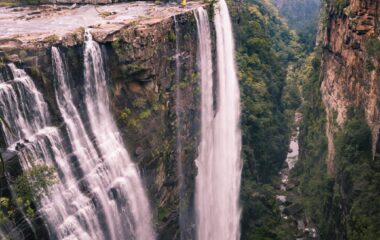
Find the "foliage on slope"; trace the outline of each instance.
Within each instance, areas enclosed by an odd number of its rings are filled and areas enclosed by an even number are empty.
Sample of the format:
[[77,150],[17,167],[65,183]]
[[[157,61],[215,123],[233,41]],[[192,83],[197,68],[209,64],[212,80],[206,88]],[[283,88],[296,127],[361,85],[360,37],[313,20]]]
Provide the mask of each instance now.
[[[28,228],[22,216],[24,214],[32,221],[38,221],[40,214],[36,212],[37,208],[36,203],[47,194],[48,188],[56,183],[56,172],[55,168],[44,164],[41,165],[36,165],[20,174],[19,176],[12,178],[8,176],[1,176],[0,187],[0,237],[9,237],[9,239],[17,239],[16,235],[20,232],[28,232]],[[10,194],[9,183],[11,184],[14,194]]]
[[306,47],[307,51],[311,52],[313,49],[315,44],[315,40],[318,28],[318,16],[320,7],[320,0],[274,0],[275,5],[278,7],[280,15],[286,19],[289,25],[289,27],[296,30],[300,38],[300,42]]
[[325,120],[319,97],[310,100],[312,108],[305,106],[303,112],[308,113],[304,118],[301,140],[302,149],[300,162],[297,166],[295,175],[299,175],[302,182],[301,191],[307,214],[316,225],[321,239],[375,239],[379,234],[379,224],[377,220],[380,216],[380,196],[379,192],[380,180],[380,161],[372,159],[371,140],[371,132],[364,118],[363,112],[359,110],[351,110],[345,124],[337,131],[334,142],[336,151],[335,158],[336,176],[332,177],[327,176],[326,166],[324,161],[327,147],[325,136],[321,132],[320,127],[324,125]]
[[11,6],[28,5],[36,5],[40,3],[40,1],[38,0],[0,0],[0,7],[3,6]]
[[[305,100],[302,107],[304,115],[300,138],[301,152],[300,160],[296,167],[295,175],[301,180],[301,191],[306,212],[312,222],[316,223],[320,239],[377,239],[380,232],[380,226],[378,220],[380,216],[380,166],[379,159],[372,156],[372,140],[371,131],[364,116],[364,111],[359,107],[349,108],[346,121],[341,127],[334,123],[334,141],[335,153],[334,160],[335,174],[328,176],[325,162],[327,147],[325,132],[325,126],[326,116],[324,112],[320,90],[322,78],[318,74],[325,74],[329,69],[337,66],[325,66],[326,69],[314,69],[309,80],[302,87]],[[342,0],[328,0],[327,2],[331,8],[338,12],[337,17],[341,17],[340,13],[350,2]],[[366,52],[374,56],[379,52],[375,42],[369,41]],[[314,66],[320,65],[321,61],[319,56],[323,53],[317,53]],[[366,72],[361,66],[355,66],[356,71]],[[354,105],[353,100],[348,99],[348,105]],[[372,64],[366,66],[374,70]],[[349,70],[342,67],[343,72]],[[324,53],[329,52],[325,48]],[[331,24],[331,22],[324,23]]]
[[[327,148],[327,140],[325,134],[325,128],[326,117],[320,90],[321,82],[322,78],[320,77],[321,65],[321,52],[317,49],[315,53],[311,54],[302,65],[301,81],[303,101],[301,111],[303,118],[300,128],[299,142],[300,146],[300,159],[292,173],[292,177],[300,179],[300,189],[302,193],[302,200],[305,210],[307,216],[313,216],[311,220],[317,222],[328,214],[328,210],[325,206],[331,202],[331,196],[332,182],[328,177],[324,158],[325,159]],[[326,226],[330,223],[326,221]]]
[[237,40],[237,60],[239,67],[239,73],[241,81],[242,103],[243,152],[243,159],[249,160],[246,164],[246,169],[256,182],[267,183],[271,180],[271,176],[277,173],[285,159],[289,134],[289,127],[285,117],[285,107],[282,100],[283,96],[288,65],[292,61],[297,60],[299,47],[294,36],[290,32],[277,16],[273,14],[272,6],[262,1],[250,1],[240,5],[239,12],[232,12],[240,17],[238,17],[235,33]]
[[278,205],[275,199],[276,190],[273,184],[273,178],[281,168],[287,153],[290,134],[290,123],[293,119],[293,114],[300,102],[297,86],[291,83],[294,79],[288,76],[288,71],[292,69],[290,65],[298,60],[302,51],[296,35],[290,31],[280,18],[276,14],[276,10],[270,1],[263,0],[251,0],[247,1],[234,2],[230,12],[235,24],[235,32],[242,103],[242,124],[243,142],[242,157],[244,162],[242,182],[241,199],[243,208],[242,217],[242,239],[292,239],[293,234],[287,222],[283,221],[280,216]]

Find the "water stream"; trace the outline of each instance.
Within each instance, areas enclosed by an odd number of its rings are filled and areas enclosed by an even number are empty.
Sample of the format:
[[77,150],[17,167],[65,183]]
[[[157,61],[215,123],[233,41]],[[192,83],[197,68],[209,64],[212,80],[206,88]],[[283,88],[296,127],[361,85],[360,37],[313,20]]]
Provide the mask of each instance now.
[[298,192],[293,179],[291,177],[291,172],[295,166],[299,159],[299,144],[298,140],[299,136],[299,126],[302,119],[302,115],[296,111],[294,118],[294,123],[296,127],[292,130],[292,135],[290,140],[288,153],[285,162],[283,169],[279,173],[281,179],[280,188],[280,192],[276,196],[276,198],[279,203],[280,212],[283,219],[291,221],[297,230],[297,236],[296,240],[312,239],[316,239],[317,234],[316,229],[312,224],[308,222],[303,211],[301,206],[296,201],[293,203],[295,197],[301,194]]
[[[0,95],[1,113],[4,118],[12,127],[13,134],[3,128],[9,150],[18,151],[22,166],[25,171],[39,165],[45,164],[56,167],[57,177],[57,183],[50,187],[47,195],[42,198],[37,209],[46,221],[52,238],[73,240],[100,239],[108,240],[129,239],[148,240],[156,238],[152,227],[149,203],[137,167],[131,160],[122,140],[109,108],[109,100],[103,60],[99,45],[93,40],[91,34],[86,30],[84,53],[85,98],[80,100],[74,100],[71,86],[63,55],[56,46],[51,49],[54,78],[55,94],[59,110],[64,122],[59,126],[54,125],[47,104],[31,78],[22,69],[18,69],[14,64],[8,65],[14,79],[0,83]],[[80,114],[78,104],[85,105],[85,113]],[[84,123],[83,114],[89,123]]]
[[216,110],[214,110],[212,95],[212,66],[209,21],[206,11],[201,9],[197,10],[198,35],[200,50],[200,63],[202,87],[201,111],[202,119],[201,142],[199,149],[199,156],[197,160],[198,174],[196,181],[197,235],[198,240],[231,240],[240,238],[240,231],[239,227],[240,217],[239,195],[240,189],[241,166],[240,153],[241,148],[240,115],[240,99],[239,86],[235,68],[234,45],[231,22],[226,2],[222,0],[215,5],[215,14],[214,18],[216,34],[217,66],[217,77]]

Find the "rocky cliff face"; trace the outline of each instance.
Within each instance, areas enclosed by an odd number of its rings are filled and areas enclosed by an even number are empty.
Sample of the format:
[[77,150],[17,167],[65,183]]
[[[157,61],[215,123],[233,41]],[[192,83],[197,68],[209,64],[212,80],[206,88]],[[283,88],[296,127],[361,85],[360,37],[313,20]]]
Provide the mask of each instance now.
[[[316,223],[319,239],[376,239],[380,232],[375,219],[379,218],[379,204],[380,194],[378,186],[380,169],[378,155],[379,109],[379,63],[380,45],[378,27],[380,10],[378,1],[368,0],[359,1],[355,0],[347,1],[329,0],[324,7],[325,16],[322,20],[323,30],[322,44],[316,48],[315,57],[312,63],[314,71],[305,87],[304,119],[302,124],[300,138],[300,163],[301,186],[304,206],[311,222]],[[326,134],[321,133],[322,127]]]
[[[101,45],[109,81],[108,88],[112,101],[112,111],[121,131],[125,142],[131,156],[139,166],[153,210],[155,227],[160,239],[193,239],[195,229],[193,212],[194,183],[196,172],[194,161],[197,155],[197,147],[199,142],[200,112],[199,104],[200,100],[197,61],[197,36],[196,24],[192,9],[200,5],[195,5],[188,9],[168,8],[159,10],[149,18],[149,13],[154,12],[154,6],[148,8],[145,17],[137,17],[121,22],[119,17],[116,22],[108,21],[104,25],[96,24],[92,30],[93,36]],[[69,70],[68,74],[74,87],[75,98],[83,98],[83,27],[79,28],[60,30],[49,34],[41,33],[20,34],[4,38],[0,41],[1,73],[5,77],[8,73],[5,63],[13,62],[28,72],[49,104],[49,109],[55,118],[54,124],[61,125],[62,121],[54,95],[54,79],[51,55],[51,46],[57,46],[65,57],[64,61]],[[183,172],[179,172],[176,149],[180,140],[185,157],[182,160]],[[181,60],[181,68],[176,70],[181,74],[180,83],[175,83],[176,63],[176,54]],[[9,166],[8,170],[16,175],[20,174],[19,169]],[[181,118],[182,126],[178,131],[175,123]],[[176,99],[176,90],[181,92],[181,99]],[[180,174],[184,174],[183,183],[179,184]],[[175,32],[175,20],[178,25],[179,33]],[[175,110],[176,104],[180,111],[179,117]],[[180,45],[176,53],[176,39]]]
[[326,108],[327,118],[326,134],[328,138],[328,152],[327,163],[329,174],[334,174],[334,164],[333,160],[335,151],[333,142],[334,136],[334,132],[337,126],[342,126],[347,117],[347,112],[349,108],[360,108],[364,110],[365,117],[368,123],[371,128],[374,142],[373,151],[376,152],[376,143],[378,138],[379,124],[379,81],[378,77],[379,69],[379,32],[378,25],[380,18],[379,2],[374,0],[353,0],[344,2],[340,1],[330,1],[327,6],[327,16],[323,42],[323,80],[321,88],[323,96],[323,101]]

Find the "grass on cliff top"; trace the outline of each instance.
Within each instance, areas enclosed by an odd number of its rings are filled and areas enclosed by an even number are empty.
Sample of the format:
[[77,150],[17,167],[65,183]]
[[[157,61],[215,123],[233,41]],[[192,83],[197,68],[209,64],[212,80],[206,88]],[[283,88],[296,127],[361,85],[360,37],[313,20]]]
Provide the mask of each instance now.
[[18,2],[9,0],[10,1],[0,1],[0,7],[4,7],[17,6],[18,4]]
[[24,5],[36,5],[40,3],[40,1],[38,0],[0,0],[0,7],[8,7]]

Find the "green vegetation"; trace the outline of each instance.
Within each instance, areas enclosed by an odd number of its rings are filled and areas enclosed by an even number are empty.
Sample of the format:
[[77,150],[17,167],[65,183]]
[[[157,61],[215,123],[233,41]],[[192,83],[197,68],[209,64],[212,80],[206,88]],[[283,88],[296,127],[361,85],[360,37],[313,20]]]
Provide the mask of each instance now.
[[366,63],[366,67],[367,71],[369,71],[370,72],[375,70],[376,69],[372,62],[369,60],[367,60]]
[[153,94],[148,95],[137,97],[132,101],[131,106],[125,108],[119,112],[119,117],[127,127],[137,130],[141,130],[143,125],[142,122],[152,117],[152,115],[160,110],[161,106],[158,100],[158,97]]
[[[237,58],[240,72],[242,99],[243,159],[250,159],[250,163],[246,163],[251,174],[257,182],[266,182],[270,181],[270,177],[279,170],[286,155],[288,138],[290,133],[284,112],[285,108],[282,99],[289,62],[297,59],[298,46],[295,38],[286,27],[271,11],[270,6],[262,3],[262,1],[251,1],[239,12],[240,22],[236,30],[238,53]],[[251,151],[255,148],[255,152]]]
[[371,57],[375,58],[378,61],[380,61],[380,40],[375,37],[372,37],[367,40],[366,45],[367,54]]
[[349,0],[335,0],[335,4],[336,10],[337,8],[340,12],[341,11],[346,7],[349,5]]
[[39,165],[41,166],[36,166],[25,172],[21,175],[17,177],[14,183],[14,188],[16,195],[23,198],[27,200],[32,200],[34,199],[39,200],[46,192],[49,186],[53,185],[56,181],[55,176],[55,169],[47,165]]
[[[318,185],[318,182],[308,180],[308,187],[312,187],[319,190],[312,195],[305,195],[306,203],[312,201],[314,207],[310,213],[313,217],[319,228],[321,239],[337,239],[341,237],[345,239],[376,239],[380,232],[379,224],[377,220],[380,218],[380,195],[379,190],[380,176],[379,174],[380,166],[379,162],[372,159],[372,154],[371,131],[367,124],[362,111],[354,110],[351,109],[348,114],[347,120],[343,126],[337,131],[334,143],[336,151],[334,161],[336,170],[335,177],[328,179],[324,176],[325,184]],[[317,172],[311,172],[315,181]],[[304,192],[308,192],[305,187]],[[312,198],[319,199],[313,201]]]
[[299,42],[305,46],[307,52],[313,51],[315,45],[315,41],[318,29],[318,18],[320,7],[320,0],[274,0],[275,4],[278,6],[280,15],[287,20],[290,28],[295,29],[299,37]]
[[59,41],[59,37],[57,35],[53,34],[54,35],[50,35],[44,38],[43,41],[46,43],[53,44]]
[[131,110],[128,108],[126,106],[120,114],[120,116],[121,120],[126,121],[130,115],[131,114]]
[[13,0],[9,0],[5,1],[7,0],[3,0],[1,1],[0,2],[0,7],[6,7],[17,6],[18,4],[18,2]]
[[242,234],[241,239],[293,239],[294,233],[288,222],[281,219],[278,205],[275,198],[276,191],[274,187],[273,179],[281,168],[287,153],[290,134],[290,127],[295,111],[301,102],[297,85],[296,63],[302,58],[302,48],[298,43],[298,38],[276,14],[274,7],[268,1],[250,0],[241,3],[236,7],[231,9],[232,16],[237,23],[235,27],[235,35],[237,39],[237,58],[241,90],[242,108],[242,132],[243,136],[242,157],[244,166],[242,180],[241,199],[243,208],[242,217]]
[[[326,207],[327,203],[331,202],[332,179],[327,176],[327,171],[325,163],[325,159],[327,150],[327,140],[324,133],[325,131],[326,116],[322,100],[320,89],[322,79],[320,76],[321,66],[321,50],[317,49],[315,53],[310,56],[304,63],[301,68],[302,96],[304,96],[304,100],[302,104],[301,111],[303,115],[303,120],[300,127],[299,143],[301,148],[300,151],[300,160],[296,165],[292,173],[292,178],[298,178],[300,182],[300,189],[302,193],[302,200],[307,216],[312,216],[311,220],[314,222],[320,222],[326,226],[331,226],[331,221],[321,221],[328,218],[325,216],[330,213]],[[318,232],[323,226],[318,225]],[[324,239],[331,239],[329,238],[321,238]]]
[[22,175],[18,176],[11,184],[16,195],[16,199],[4,196],[0,197],[0,223],[9,220],[13,222],[17,226],[16,212],[18,207],[22,209],[29,218],[32,219],[35,217],[35,206],[33,203],[37,202],[47,193],[48,187],[52,185],[56,182],[55,169],[47,165],[39,165],[33,167],[29,170],[25,171]]
[[[328,176],[326,167],[327,141],[324,133],[326,117],[320,90],[323,72],[320,68],[321,60],[321,49],[317,49],[310,66],[314,69],[307,75],[306,81],[302,80],[301,87],[304,98],[302,105],[303,120],[300,135],[300,160],[296,166],[292,176],[300,181],[300,190],[305,211],[311,222],[316,223],[320,239],[361,239],[377,239],[380,233],[379,223],[380,213],[380,194],[379,190],[380,182],[380,164],[377,158],[372,156],[372,134],[360,106],[356,106],[348,110],[346,121],[342,126],[335,125],[334,142],[335,150],[334,163],[335,173]],[[366,42],[366,50],[369,56],[365,63],[365,70],[370,72],[375,70],[374,61],[380,60],[380,41],[375,38],[369,38]],[[337,10],[347,12],[349,17],[355,17],[356,13],[347,8],[349,1],[333,0],[328,2]]]
[[151,116],[151,112],[148,108],[148,110],[146,110],[140,113],[139,115],[139,119],[142,120],[149,118]]
[[176,42],[176,35],[174,30],[172,30],[168,32],[168,40],[171,42]]
[[[380,233],[378,220],[380,216],[380,195],[379,190],[380,177],[379,173],[380,167],[379,162],[372,159],[372,152],[371,133],[361,111],[350,110],[346,122],[337,132],[334,143],[336,151],[334,161],[336,172],[334,177],[328,177],[324,161],[326,150],[326,140],[318,136],[318,125],[313,125],[318,121],[324,121],[318,116],[316,111],[304,119],[302,142],[303,149],[301,157],[302,161],[297,166],[297,171],[301,176],[303,198],[307,213],[317,225],[321,239],[375,239]],[[320,102],[318,98],[312,101],[316,104]]]
[[5,7],[11,6],[28,5],[36,5],[40,3],[40,0],[4,0],[0,1],[0,6],[7,6]]
[[142,97],[140,97],[136,98],[132,103],[132,106],[136,108],[140,108],[140,109],[145,107],[147,103],[147,100],[146,99]]

